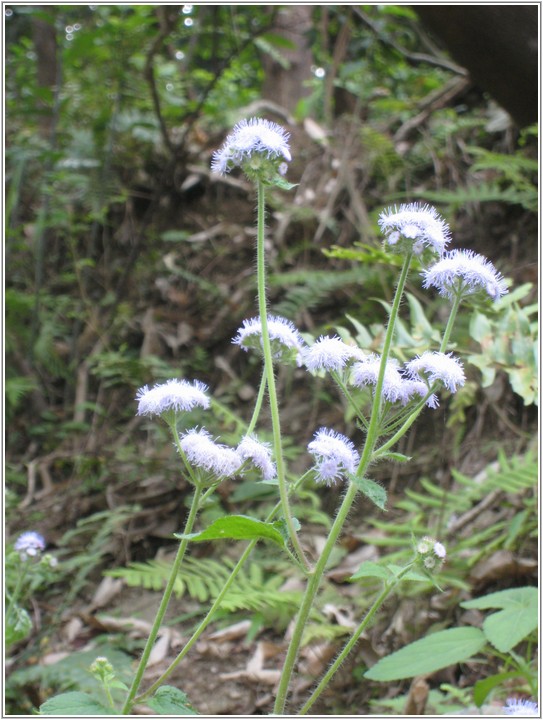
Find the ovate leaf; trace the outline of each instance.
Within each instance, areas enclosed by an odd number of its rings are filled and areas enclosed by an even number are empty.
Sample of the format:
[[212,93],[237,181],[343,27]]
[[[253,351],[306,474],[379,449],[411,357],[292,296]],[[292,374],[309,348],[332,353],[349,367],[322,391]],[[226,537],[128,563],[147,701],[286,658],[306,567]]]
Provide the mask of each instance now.
[[268,523],[243,515],[233,515],[228,517],[220,518],[215,521],[207,528],[198,533],[184,534],[175,534],[175,537],[182,539],[187,539],[194,542],[200,542],[221,539],[231,539],[244,540],[267,539],[283,547],[285,543],[284,537],[279,528],[282,527],[280,521],[272,523]]
[[349,479],[357,486],[360,491],[378,507],[382,510],[386,509],[387,494],[385,488],[384,488],[376,482],[366,477],[360,478],[349,473]]
[[472,627],[455,628],[437,632],[417,641],[382,659],[363,675],[368,679],[380,681],[390,681],[408,678],[433,672],[457,663],[466,661],[482,649],[486,642],[485,636],[480,629]]
[[89,695],[82,692],[72,691],[51,698],[41,705],[39,711],[41,715],[66,716],[93,716],[116,715],[115,711],[101,704]]
[[198,713],[191,707],[186,694],[175,687],[166,685],[159,688],[156,692],[152,699],[147,702],[148,706],[159,715],[197,715]]

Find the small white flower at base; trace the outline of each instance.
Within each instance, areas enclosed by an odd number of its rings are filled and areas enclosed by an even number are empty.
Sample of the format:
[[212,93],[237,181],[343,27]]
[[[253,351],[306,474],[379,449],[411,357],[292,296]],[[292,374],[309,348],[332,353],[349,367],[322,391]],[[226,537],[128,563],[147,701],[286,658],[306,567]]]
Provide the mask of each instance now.
[[335,371],[338,372],[343,369],[348,362],[353,359],[362,357],[363,353],[360,349],[349,345],[344,342],[337,336],[330,337],[322,336],[317,339],[313,345],[304,350],[303,355],[303,362],[310,372],[315,372],[319,370]]
[[226,446],[215,443],[208,432],[204,429],[192,429],[183,435],[180,441],[180,445],[191,465],[205,470],[218,477],[231,477],[238,472],[242,464],[242,459],[236,451]]
[[456,249],[443,255],[441,259],[422,273],[424,288],[434,287],[439,290],[439,294],[452,300],[457,294],[468,295],[481,291],[486,293],[495,301],[508,292],[504,278],[484,256],[477,254],[470,250],[460,250]]
[[461,362],[452,356],[452,353],[447,354],[428,351],[405,364],[406,370],[411,378],[421,380],[421,373],[425,373],[431,383],[438,381],[442,382],[445,387],[452,392],[456,392],[457,388],[464,385],[465,381],[465,377]]
[[343,435],[327,428],[321,428],[315,434],[314,438],[308,445],[308,451],[315,457],[316,481],[329,485],[334,484],[339,480],[343,479],[345,472],[354,473],[360,460],[359,455],[353,443]]
[[540,717],[538,705],[536,702],[522,699],[508,698],[504,707],[505,714],[510,716],[525,717]]
[[[267,319],[267,325],[273,357],[276,360],[282,360],[286,362],[295,359],[299,366],[302,361],[302,351],[305,345],[304,340],[292,322],[283,317],[270,315]],[[255,349],[262,351],[262,325],[259,317],[244,320],[242,326],[232,341],[244,350]]]
[[160,415],[168,411],[189,411],[198,406],[205,409],[210,406],[210,401],[206,394],[208,389],[206,385],[198,381],[191,383],[185,380],[171,379],[164,383],[158,384],[151,389],[147,386],[142,387],[137,394],[138,408],[137,415]]
[[261,442],[250,436],[245,436],[238,445],[236,450],[240,458],[244,461],[250,460],[254,466],[262,472],[262,475],[265,480],[272,480],[276,475],[276,469],[274,464],[271,459],[271,449],[269,444]]
[[291,161],[291,156],[289,146],[289,134],[279,125],[264,119],[255,118],[241,120],[233,129],[232,133],[228,135],[222,147],[213,153],[211,165],[211,170],[216,173],[225,174],[237,166],[247,171],[258,171],[261,166],[269,170],[285,174],[285,161]]
[[418,256],[426,246],[441,255],[451,237],[449,226],[432,206],[415,203],[403,204],[398,208],[389,208],[381,212],[378,221],[380,229],[386,236],[388,245],[396,248],[402,245],[401,236],[412,242],[407,243]]
[[21,534],[17,539],[14,545],[14,549],[18,552],[22,560],[26,560],[29,557],[34,557],[40,554],[45,548],[46,543],[42,535],[34,531],[28,531]]

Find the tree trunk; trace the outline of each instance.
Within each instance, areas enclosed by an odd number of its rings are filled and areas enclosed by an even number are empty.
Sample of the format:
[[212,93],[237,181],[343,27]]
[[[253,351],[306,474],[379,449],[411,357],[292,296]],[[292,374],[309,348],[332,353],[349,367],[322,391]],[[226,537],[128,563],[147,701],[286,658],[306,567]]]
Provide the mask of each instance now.
[[311,68],[313,57],[308,41],[308,33],[312,26],[312,17],[313,5],[289,5],[280,9],[277,15],[275,27],[271,30],[295,45],[292,49],[280,49],[279,52],[286,62],[285,66],[269,55],[264,55],[263,62],[265,77],[262,93],[264,99],[271,100],[293,113],[301,98],[308,95],[310,91],[304,84],[312,77]]

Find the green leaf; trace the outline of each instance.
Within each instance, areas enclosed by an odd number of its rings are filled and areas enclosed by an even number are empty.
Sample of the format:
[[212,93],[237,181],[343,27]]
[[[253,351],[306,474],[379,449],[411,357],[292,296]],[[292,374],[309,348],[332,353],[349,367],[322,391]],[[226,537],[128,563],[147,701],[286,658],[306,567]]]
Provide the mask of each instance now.
[[350,578],[350,580],[354,580],[366,577],[374,577],[386,580],[390,577],[390,572],[383,566],[371,561],[365,561],[360,567]]
[[107,707],[100,704],[89,695],[85,693],[75,691],[65,693],[51,698],[41,705],[39,712],[42,715],[90,716],[112,715],[116,715],[115,711]]
[[159,715],[197,715],[198,713],[191,707],[186,694],[177,688],[172,686],[165,685],[159,688],[152,699],[147,702],[148,706]]
[[478,680],[475,684],[473,690],[473,696],[476,707],[481,707],[489,693],[497,686],[502,685],[503,681],[509,679],[522,676],[522,672],[505,672],[496,674],[482,680]]
[[385,488],[384,488],[376,482],[366,477],[360,478],[352,474],[348,474],[350,480],[357,486],[360,491],[378,507],[382,510],[386,510],[387,494]]
[[477,628],[467,627],[465,628],[454,628],[434,633],[409,645],[377,662],[364,676],[369,679],[380,681],[390,681],[408,678],[434,672],[441,669],[469,659],[483,648],[486,642],[483,632]]
[[538,627],[538,592],[536,587],[525,587],[500,591],[460,604],[464,607],[471,609],[503,608],[500,612],[494,613],[488,616],[483,623],[483,631],[491,644],[501,652],[508,652]]
[[185,539],[196,542],[200,542],[219,539],[232,539],[243,540],[268,539],[284,548],[285,541],[280,529],[282,525],[280,520],[273,523],[268,523],[243,515],[233,515],[215,520],[208,528],[197,533],[185,534],[174,534],[179,539]]
[[397,452],[391,452],[385,451],[383,454],[377,453],[378,460],[390,460],[394,462],[398,462],[403,463],[411,461],[412,457],[411,456],[407,456],[401,453]]
[[28,613],[25,609],[15,605],[12,609],[9,617],[9,621],[6,625],[6,634],[5,638],[6,648],[26,638],[30,635],[32,628],[32,621]]

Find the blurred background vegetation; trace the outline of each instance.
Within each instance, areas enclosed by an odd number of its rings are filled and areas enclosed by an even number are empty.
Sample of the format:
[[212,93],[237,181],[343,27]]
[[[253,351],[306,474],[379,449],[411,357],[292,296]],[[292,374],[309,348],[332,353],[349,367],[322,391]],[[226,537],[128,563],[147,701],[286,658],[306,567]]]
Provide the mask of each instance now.
[[[448,570],[453,604],[477,591],[535,583],[536,526],[534,439],[537,419],[537,126],[516,122],[447,52],[409,6],[108,5],[6,6],[5,11],[6,176],[5,311],[6,523],[8,540],[25,529],[39,530],[62,561],[56,579],[39,600],[41,618],[32,640],[19,647],[10,667],[13,708],[27,711],[62,681],[28,673],[46,644],[62,643],[57,634],[74,605],[88,602],[104,571],[152,560],[182,524],[188,485],[177,473],[175,456],[161,427],[134,416],[136,389],[167,377],[198,378],[212,387],[216,411],[211,432],[234,440],[251,411],[259,365],[230,344],[242,320],[254,315],[254,195],[242,176],[212,177],[209,158],[238,119],[255,115],[275,120],[290,130],[293,159],[287,180],[298,185],[291,193],[276,190],[270,197],[268,228],[271,307],[311,336],[330,331],[357,338],[364,347],[378,349],[397,269],[381,250],[376,218],[384,206],[405,201],[432,202],[452,226],[454,245],[486,254],[511,282],[510,293],[498,308],[471,308],[460,322],[458,344],[466,348],[467,386],[405,441],[412,463],[376,472],[389,489],[391,513],[355,524],[338,560],[370,539],[390,554],[409,546],[411,531],[442,533],[494,492],[478,536],[469,525]],[[309,386],[300,370],[279,375],[292,469],[305,467],[300,451],[320,424],[352,430],[352,419],[324,380]],[[229,612],[245,611],[263,627],[292,616],[297,600],[277,590],[278,564],[255,571],[247,581],[253,606],[230,602]],[[414,274],[399,352],[425,349],[443,315],[442,303],[424,292]],[[226,511],[266,503],[270,496],[251,480],[224,486],[202,521]],[[318,527],[325,527],[336,499],[313,489],[297,515]],[[160,588],[160,572],[149,564],[128,583]],[[498,552],[509,553],[507,571],[486,575],[479,569]],[[354,691],[323,711],[347,712],[359,702]],[[192,591],[195,598],[214,593],[205,582]],[[268,616],[255,598],[269,598]],[[458,483],[470,490],[459,498]]]

